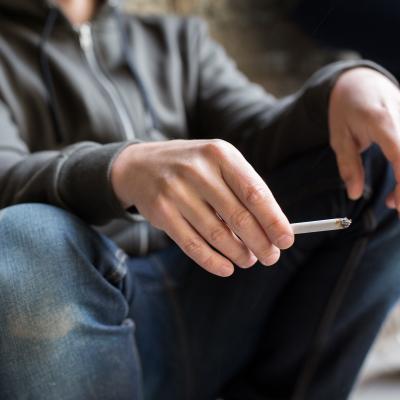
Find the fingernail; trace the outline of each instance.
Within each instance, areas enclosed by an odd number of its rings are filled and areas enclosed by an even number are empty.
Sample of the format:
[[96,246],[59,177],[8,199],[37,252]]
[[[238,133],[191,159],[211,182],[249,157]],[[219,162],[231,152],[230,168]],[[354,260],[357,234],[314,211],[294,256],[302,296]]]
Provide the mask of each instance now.
[[260,260],[261,264],[262,264],[265,266],[271,266],[275,264],[279,259],[280,255],[280,252],[277,252],[270,255],[262,260]]
[[283,235],[277,239],[277,244],[280,249],[286,249],[292,246],[294,241],[294,240],[293,236],[287,235]]
[[252,254],[250,259],[251,265],[249,266],[252,266],[257,263],[258,259],[257,258],[254,254]]
[[258,260],[257,258],[254,254],[250,254],[252,255],[245,261],[247,262],[238,263],[237,265],[242,268],[246,268],[245,269],[252,267]]
[[223,277],[228,277],[232,275],[234,271],[234,269],[232,265],[228,265],[228,264],[226,265],[222,265],[220,268],[220,276]]

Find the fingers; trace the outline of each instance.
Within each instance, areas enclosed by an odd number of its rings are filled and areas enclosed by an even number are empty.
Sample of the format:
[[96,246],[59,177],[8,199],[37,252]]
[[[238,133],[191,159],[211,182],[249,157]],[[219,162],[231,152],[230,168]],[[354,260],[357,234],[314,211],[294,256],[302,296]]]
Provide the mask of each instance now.
[[389,194],[386,199],[386,206],[391,209],[395,209],[396,207],[394,192],[393,192]]
[[398,184],[397,183],[394,191],[395,207],[400,214],[400,185]]
[[364,184],[364,174],[359,154],[368,148],[372,143],[376,143],[381,149],[393,168],[397,182],[395,191],[387,200],[387,206],[395,207],[400,211],[400,91],[393,83],[383,75],[371,69],[362,68],[344,72],[339,78],[334,86],[330,97],[329,116],[329,122],[332,148],[335,150],[338,161],[340,173],[345,182],[350,198],[357,199],[362,195]]
[[365,114],[365,118],[369,133],[370,140],[378,144],[386,158],[391,164],[395,176],[396,184],[394,192],[386,199],[386,205],[390,208],[396,208],[400,213],[400,125],[400,104],[384,99],[383,101],[368,110]]
[[237,210],[236,215],[246,216],[246,209],[254,218],[254,223],[258,223],[266,234],[272,244],[281,249],[286,249],[293,245],[294,239],[293,231],[286,216],[282,211],[268,187],[259,175],[253,169],[243,157],[242,162],[236,161],[236,165],[240,168],[222,168],[223,177],[227,184],[233,191],[243,205],[243,211]]
[[[277,262],[280,256],[280,251],[270,240],[254,216],[237,198],[228,186],[223,181],[217,182],[211,181],[209,186],[203,186],[202,193],[204,198],[223,220],[226,224],[241,240],[245,245],[257,258],[261,263],[267,266],[271,266]],[[219,189],[215,190],[216,186]]]
[[336,155],[339,173],[346,186],[348,197],[353,200],[357,200],[362,196],[364,189],[364,171],[361,156],[360,156],[358,147],[354,141],[350,134],[341,134],[341,140],[333,147]]
[[400,130],[398,133],[384,131],[379,134],[381,148],[386,157],[390,162],[392,166],[396,181],[396,186],[394,191],[390,194],[386,200],[386,204],[389,208],[396,209],[400,214]]
[[388,161],[390,161],[393,167],[397,182],[400,182],[400,112],[385,107],[370,113],[372,114],[370,118],[372,126],[374,140],[381,148]]
[[249,249],[216,214],[214,210],[197,196],[187,186],[184,190],[180,190],[180,198],[178,208],[183,216],[210,245],[219,251],[237,265],[243,268],[247,268],[255,264],[257,259],[253,253]]
[[[195,194],[191,195],[191,190],[186,185],[181,189],[175,184],[175,190],[178,194],[176,200],[179,210],[197,231],[214,247],[220,251],[236,264],[242,267],[248,267],[254,264],[257,259],[262,263],[269,266],[277,262],[280,255],[279,249],[272,244],[254,217],[239,201],[222,179],[215,175],[209,174],[207,181],[199,181],[195,188],[191,188]],[[202,200],[198,201],[199,193]]]
[[170,222],[164,228],[165,231],[172,240],[182,249],[185,254],[196,262],[200,266],[211,273],[223,277],[227,277],[233,274],[234,270],[233,264],[227,259],[216,251],[211,248],[207,243],[185,219],[177,212],[170,212]]
[[394,119],[387,117],[385,118],[381,118],[379,126],[375,128],[376,141],[381,148],[385,156],[391,164],[395,176],[396,186],[392,195],[388,197],[387,204],[389,208],[396,208],[400,213],[400,136],[400,128]]
[[[340,174],[346,185],[349,198],[353,200],[357,200],[362,196],[364,188],[364,170],[359,148],[351,134],[342,132],[340,139],[332,146],[336,154],[337,161]],[[396,208],[400,213],[400,139],[398,131],[390,120],[381,117],[372,119],[370,125],[371,135],[375,142],[381,147],[382,151],[387,159],[392,165],[396,181],[396,186],[394,192],[390,194],[386,200],[386,205],[390,208]]]
[[386,199],[386,206],[391,209],[396,209],[399,213],[400,216],[400,185],[398,184],[396,184],[396,186],[393,192],[388,195]]

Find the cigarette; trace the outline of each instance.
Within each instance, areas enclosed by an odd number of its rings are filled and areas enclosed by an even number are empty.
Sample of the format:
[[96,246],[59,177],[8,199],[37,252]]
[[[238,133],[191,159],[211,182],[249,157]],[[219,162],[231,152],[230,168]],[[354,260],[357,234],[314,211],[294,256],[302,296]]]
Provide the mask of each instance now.
[[336,218],[332,219],[313,221],[297,223],[291,224],[294,234],[301,234],[317,232],[346,229],[352,224],[352,220],[347,218]]

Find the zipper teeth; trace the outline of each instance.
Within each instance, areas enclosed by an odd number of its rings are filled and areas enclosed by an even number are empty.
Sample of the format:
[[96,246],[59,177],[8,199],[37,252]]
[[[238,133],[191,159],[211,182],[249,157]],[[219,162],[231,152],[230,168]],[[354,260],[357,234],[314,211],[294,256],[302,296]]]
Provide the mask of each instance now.
[[89,66],[96,80],[108,97],[118,117],[123,133],[124,139],[131,140],[136,137],[134,129],[132,124],[117,91],[112,82],[101,69],[96,56],[93,44],[92,30],[90,24],[83,24],[78,30],[80,45]]

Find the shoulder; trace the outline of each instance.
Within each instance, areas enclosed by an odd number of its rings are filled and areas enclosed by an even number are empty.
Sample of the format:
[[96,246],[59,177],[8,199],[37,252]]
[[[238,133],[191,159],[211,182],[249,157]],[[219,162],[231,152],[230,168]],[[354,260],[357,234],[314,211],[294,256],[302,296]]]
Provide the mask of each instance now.
[[199,17],[187,16],[181,16],[169,14],[165,15],[151,15],[129,14],[128,12],[127,17],[129,22],[133,29],[148,35],[158,35],[160,39],[163,38],[168,39],[183,40],[189,38],[189,40],[197,40],[207,32],[208,30],[206,21]]

